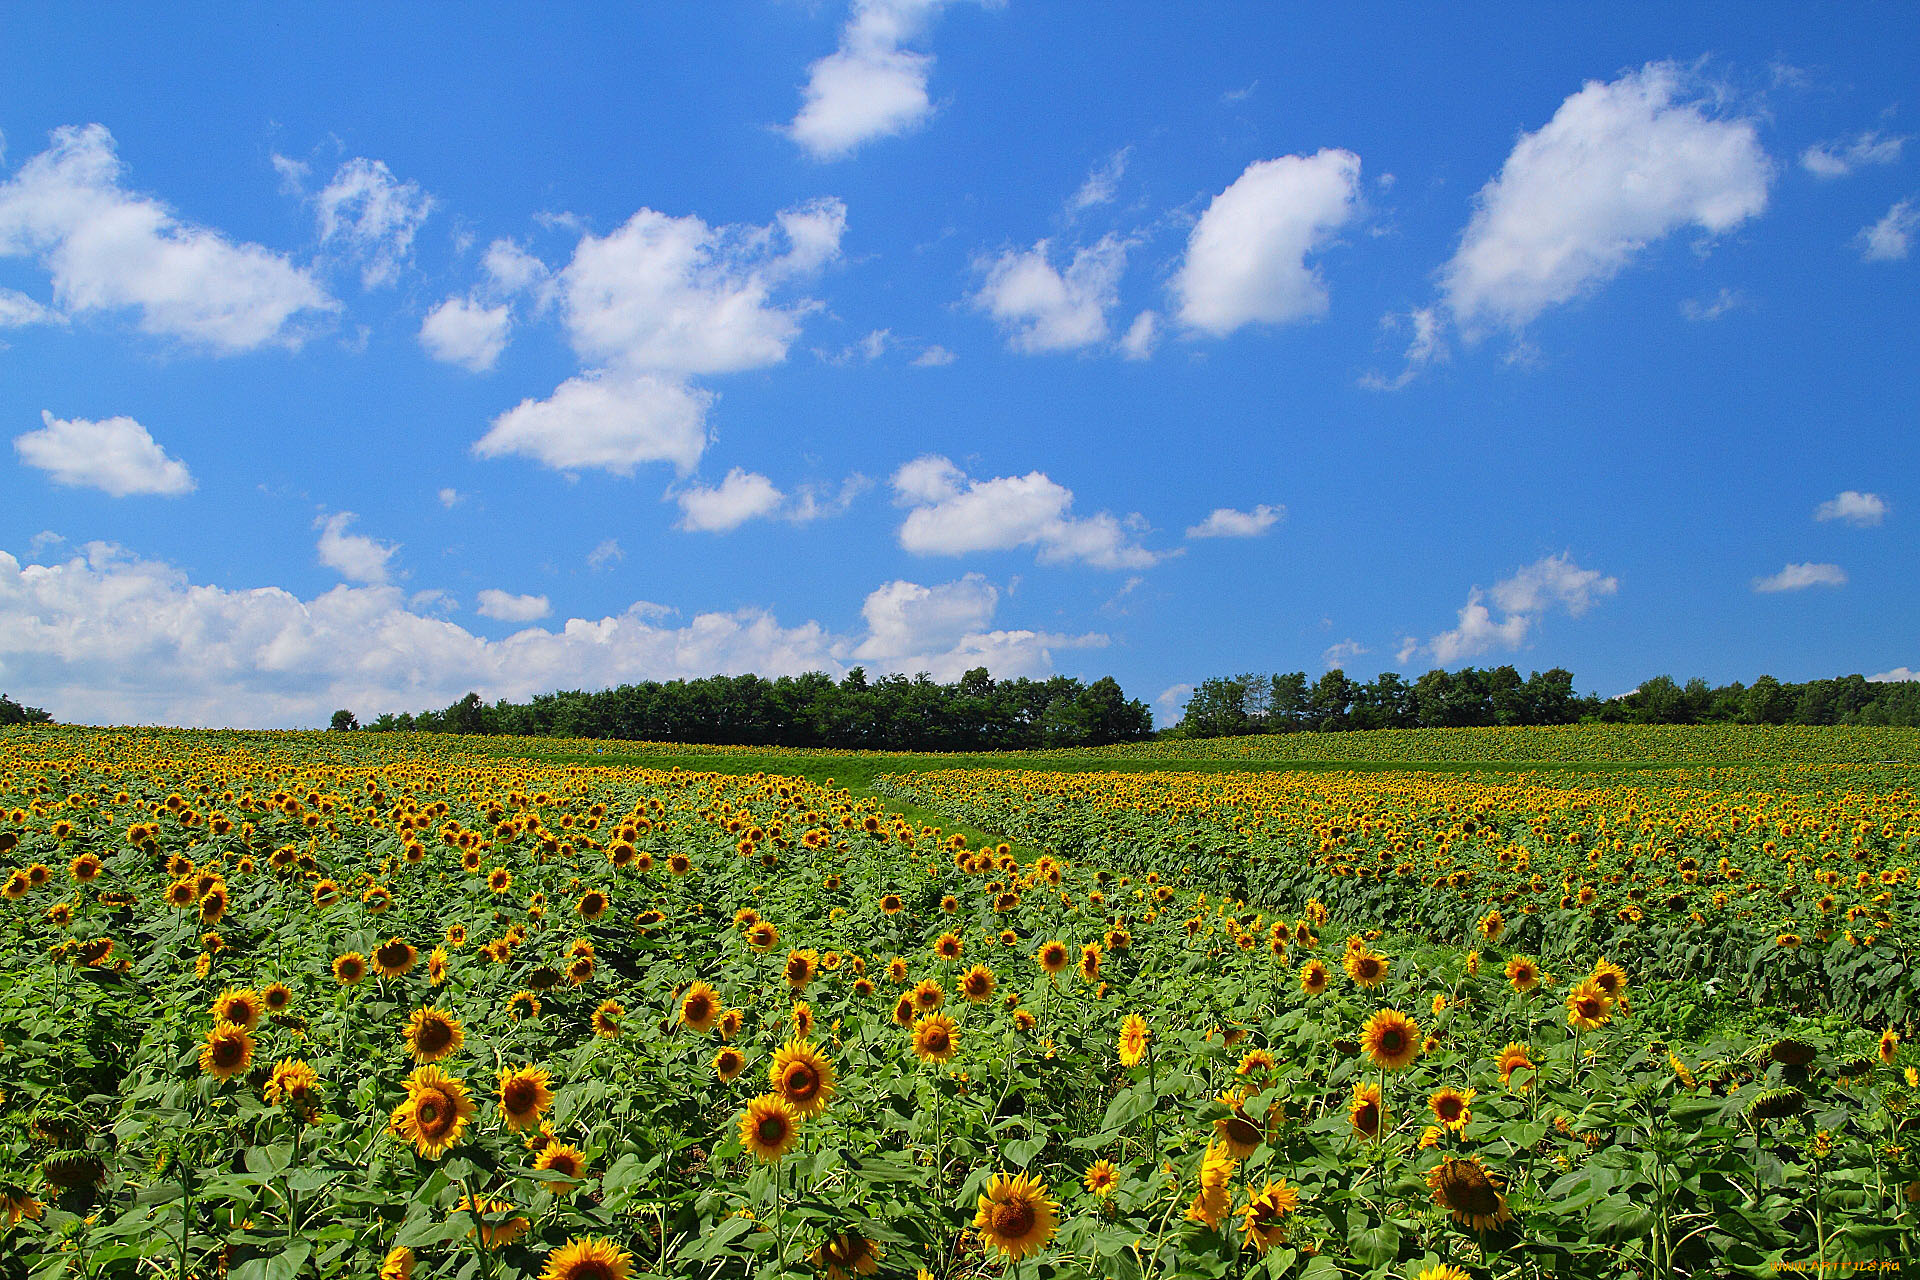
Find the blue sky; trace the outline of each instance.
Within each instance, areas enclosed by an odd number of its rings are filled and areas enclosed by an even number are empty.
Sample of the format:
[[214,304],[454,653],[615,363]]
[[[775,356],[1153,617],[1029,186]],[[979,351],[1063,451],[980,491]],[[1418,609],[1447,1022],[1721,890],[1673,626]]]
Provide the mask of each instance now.
[[1513,6],[740,2],[469,16],[439,6],[152,10],[78,19],[69,6],[10,6],[0,26],[0,548],[0,690],[73,721],[290,726],[448,702],[715,672],[1110,673],[1170,721],[1187,685],[1241,669],[1418,673],[1436,665],[1567,666],[1584,692],[1620,693],[1647,675],[1912,678],[1920,664],[1915,237],[1920,237],[1920,11],[1900,5]]

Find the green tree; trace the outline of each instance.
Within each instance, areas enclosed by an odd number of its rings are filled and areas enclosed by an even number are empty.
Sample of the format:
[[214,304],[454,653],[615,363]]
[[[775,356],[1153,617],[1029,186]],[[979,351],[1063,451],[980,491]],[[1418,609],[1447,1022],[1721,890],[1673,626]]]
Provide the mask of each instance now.
[[359,729],[360,725],[354,713],[348,709],[339,709],[332,714],[329,731],[353,731]]

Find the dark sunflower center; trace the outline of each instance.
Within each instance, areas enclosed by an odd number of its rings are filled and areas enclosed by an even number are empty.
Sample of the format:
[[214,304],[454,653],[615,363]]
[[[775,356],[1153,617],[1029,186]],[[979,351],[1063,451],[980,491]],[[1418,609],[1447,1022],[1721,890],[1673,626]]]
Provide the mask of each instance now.
[[508,1111],[517,1114],[522,1114],[532,1109],[536,1097],[533,1083],[523,1080],[514,1080],[509,1083],[503,1093],[503,1101]]
[[991,1218],[995,1235],[1006,1240],[1023,1240],[1033,1231],[1037,1220],[1034,1206],[1022,1199],[1003,1203],[995,1207]]
[[450,1024],[437,1020],[428,1020],[422,1024],[416,1041],[419,1051],[426,1053],[438,1052],[448,1047],[452,1040],[452,1029]]
[[1399,1027],[1387,1027],[1381,1032],[1379,1038],[1379,1045],[1383,1052],[1389,1054],[1397,1054],[1404,1049],[1406,1042],[1405,1034]]
[[1232,1116],[1226,1122],[1226,1134],[1229,1140],[1239,1146],[1254,1146],[1260,1142],[1260,1131],[1250,1120],[1239,1116]]
[[688,999],[685,1010],[688,1020],[696,1023],[705,1021],[712,1015],[712,1005],[709,999],[702,995],[696,995]]
[[777,1146],[783,1144],[789,1132],[789,1126],[785,1117],[775,1114],[762,1117],[756,1126],[755,1132],[757,1139],[765,1146]]
[[788,1065],[782,1073],[782,1089],[789,1097],[802,1101],[812,1098],[818,1091],[821,1082],[818,1074],[805,1062],[796,1062]]
[[241,1061],[243,1054],[243,1045],[238,1039],[225,1039],[215,1043],[213,1057],[216,1064],[224,1068],[234,1066]]
[[947,1052],[951,1043],[950,1037],[944,1029],[934,1028],[925,1033],[924,1042],[927,1052],[931,1054],[939,1054]]
[[600,1259],[589,1258],[578,1263],[566,1273],[568,1280],[615,1280],[614,1272]]

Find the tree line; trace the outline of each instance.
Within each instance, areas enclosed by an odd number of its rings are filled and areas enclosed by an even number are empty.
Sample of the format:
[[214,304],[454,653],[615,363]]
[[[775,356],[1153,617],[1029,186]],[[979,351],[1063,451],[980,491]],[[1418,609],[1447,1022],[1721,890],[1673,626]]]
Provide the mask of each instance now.
[[[897,674],[872,679],[858,666],[839,681],[822,672],[772,679],[750,675],[628,684],[598,692],[574,690],[537,695],[527,702],[486,702],[471,692],[442,710],[383,715],[364,726],[367,730],[526,735],[779,747],[829,747],[877,750],[978,751],[1104,745],[1150,738],[1153,718],[1145,703],[1128,699],[1111,676],[1086,684],[1074,678],[994,680],[986,668],[973,668],[951,684]],[[352,711],[335,712],[332,728],[360,728]]]
[[50,713],[40,708],[23,705],[5,694],[0,694],[0,726],[4,726],[51,722],[52,718]]
[[1749,685],[1736,682],[1716,687],[1697,677],[1680,684],[1666,674],[1652,677],[1627,694],[1613,698],[1575,694],[1572,673],[1558,667],[1522,678],[1511,664],[1487,669],[1433,670],[1412,681],[1390,671],[1358,683],[1336,667],[1310,683],[1304,672],[1211,677],[1195,688],[1185,704],[1182,721],[1167,733],[1196,738],[1284,732],[1580,723],[1688,724],[1725,722],[1761,724],[1920,726],[1920,682],[1869,682],[1861,674],[1792,684],[1764,674]]

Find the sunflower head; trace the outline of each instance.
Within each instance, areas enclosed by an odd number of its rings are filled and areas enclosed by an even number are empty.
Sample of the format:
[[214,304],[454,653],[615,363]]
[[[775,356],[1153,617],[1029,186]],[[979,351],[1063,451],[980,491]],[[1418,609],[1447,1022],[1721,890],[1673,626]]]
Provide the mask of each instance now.
[[835,1069],[829,1059],[807,1039],[794,1039],[776,1052],[770,1071],[772,1086],[797,1115],[805,1118],[823,1112],[836,1089]]
[[202,1072],[223,1082],[244,1070],[251,1064],[254,1043],[246,1028],[231,1023],[219,1022],[207,1033],[204,1045],[199,1055],[199,1065]]
[[518,1239],[530,1229],[529,1219],[519,1216],[513,1204],[497,1199],[465,1195],[454,1206],[454,1213],[469,1215],[468,1219],[472,1224],[468,1233],[469,1237],[477,1235],[488,1249],[502,1248]]
[[350,986],[359,984],[365,977],[367,970],[367,962],[364,956],[357,952],[350,952],[335,959],[332,968],[335,979],[342,985]]
[[1350,1125],[1361,1137],[1371,1139],[1377,1137],[1381,1132],[1384,1116],[1380,1091],[1375,1083],[1357,1083],[1348,1107]]
[[1145,1019],[1137,1014],[1129,1014],[1123,1020],[1119,1031],[1118,1054],[1123,1066],[1131,1067],[1137,1065],[1145,1056],[1151,1036],[1151,1030]]
[[1110,1161],[1101,1160],[1089,1168],[1083,1180],[1088,1191],[1103,1199],[1110,1195],[1118,1180],[1117,1172]]
[[974,1229],[984,1245],[998,1251],[1008,1263],[1015,1262],[1044,1248],[1057,1231],[1057,1205],[1049,1199],[1045,1183],[1026,1174],[1013,1178],[995,1174],[978,1200]]
[[458,1142],[464,1128],[477,1112],[463,1082],[444,1073],[434,1064],[418,1066],[405,1082],[407,1097],[392,1113],[391,1127],[413,1144],[421,1158],[437,1159]]
[[963,950],[962,940],[953,932],[947,932],[940,935],[933,947],[934,954],[939,958],[950,961],[959,959]]
[[224,1022],[239,1026],[250,1031],[257,1025],[267,1005],[261,994],[249,989],[237,989],[229,988],[214,1000],[212,1011],[215,1022]]
[[1347,951],[1342,964],[1350,978],[1358,985],[1364,988],[1372,988],[1384,982],[1390,964],[1386,958],[1375,954],[1363,947]]
[[1326,965],[1317,958],[1304,963],[1300,971],[1300,985],[1302,990],[1309,995],[1318,995],[1326,991],[1330,978],[1330,973]]
[[1384,1069],[1397,1070],[1408,1066],[1421,1053],[1422,1041],[1417,1023],[1395,1010],[1384,1009],[1376,1012],[1366,1024],[1362,1034],[1362,1044],[1373,1064]]
[[913,1054],[923,1062],[946,1062],[958,1052],[958,1027],[954,1021],[943,1014],[931,1013],[919,1019],[913,1026],[911,1039]]
[[976,964],[961,975],[959,981],[959,990],[963,998],[973,1003],[981,1003],[991,998],[996,986],[996,976],[991,968],[983,965]]
[[772,1163],[779,1161],[791,1148],[796,1140],[799,1117],[781,1094],[764,1094],[750,1101],[738,1124],[738,1133],[741,1144],[763,1162]]
[[1459,1090],[1451,1087],[1444,1087],[1431,1094],[1429,1101],[1430,1107],[1438,1122],[1458,1134],[1464,1131],[1471,1118],[1470,1106],[1477,1092],[1472,1089]]
[[746,1064],[746,1060],[741,1050],[727,1045],[718,1051],[712,1061],[712,1066],[716,1075],[723,1083],[730,1082],[741,1074]]
[[1287,1227],[1286,1219],[1299,1208],[1299,1192],[1282,1179],[1275,1183],[1268,1183],[1259,1194],[1251,1196],[1241,1212],[1242,1228],[1246,1246],[1255,1249],[1260,1256],[1285,1238]]
[[463,1028],[458,1018],[432,1007],[414,1009],[403,1033],[415,1062],[426,1063],[439,1061],[458,1051],[464,1041]]
[[570,1144],[550,1143],[541,1151],[534,1166],[538,1171],[557,1175],[557,1179],[545,1181],[546,1188],[557,1196],[568,1196],[574,1191],[577,1182],[586,1176],[586,1154]]
[[721,1013],[722,1007],[718,992],[704,981],[696,981],[686,991],[681,1002],[679,1017],[680,1022],[691,1030],[703,1034],[711,1029]]
[[1474,1231],[1483,1233],[1494,1229],[1512,1219],[1503,1195],[1492,1175],[1475,1159],[1447,1157],[1430,1172],[1428,1181],[1435,1203],[1447,1209],[1454,1221]]
[[1066,943],[1058,940],[1050,940],[1042,945],[1036,955],[1036,961],[1043,971],[1049,975],[1055,975],[1063,971],[1071,961],[1071,953]]
[[621,1031],[620,1020],[625,1014],[624,1006],[618,1000],[608,999],[597,1006],[591,1017],[591,1022],[596,1035],[606,1038],[614,1038],[619,1036]]
[[824,1272],[829,1280],[846,1280],[850,1277],[871,1274],[877,1269],[880,1248],[856,1229],[848,1228],[843,1231],[831,1234],[816,1248],[808,1254],[808,1261]]
[[945,991],[937,980],[929,978],[923,980],[914,987],[910,994],[916,1011],[924,1013],[938,1009],[944,1002]]
[[547,1071],[533,1066],[509,1070],[501,1069],[498,1093],[500,1111],[510,1130],[518,1131],[531,1128],[537,1124],[542,1113],[551,1105],[553,1098]]

